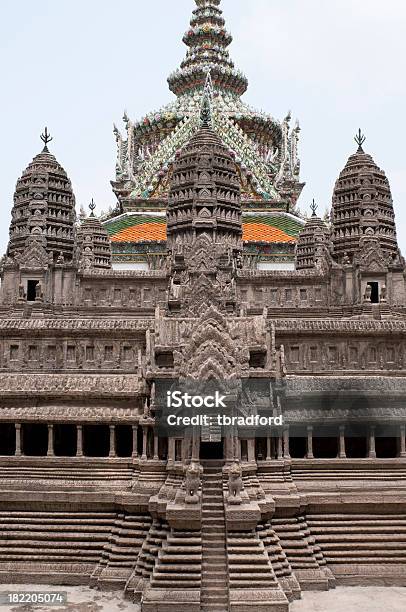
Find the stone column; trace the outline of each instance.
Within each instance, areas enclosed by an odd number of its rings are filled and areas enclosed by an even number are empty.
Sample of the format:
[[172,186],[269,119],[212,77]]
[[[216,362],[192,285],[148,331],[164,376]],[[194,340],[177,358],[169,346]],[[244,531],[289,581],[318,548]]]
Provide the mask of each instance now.
[[370,428],[369,435],[369,450],[368,457],[371,458],[376,458],[375,441],[375,426],[371,426]]
[[313,426],[308,426],[307,429],[307,451],[306,458],[308,459],[312,459],[314,458],[313,451]]
[[54,443],[53,428],[53,424],[48,424],[48,445],[47,456],[54,456]]
[[290,459],[289,438],[289,426],[284,427],[283,436],[283,458],[288,459]]
[[115,457],[116,455],[115,442],[115,425],[111,425],[109,426],[110,432],[110,444],[109,457]]
[[406,457],[406,442],[405,438],[406,432],[406,428],[405,424],[401,424],[400,427],[400,451],[399,456],[402,457]]
[[277,457],[279,460],[283,458],[283,439],[281,435],[278,435],[277,450]]
[[81,425],[77,425],[77,447],[76,456],[82,457],[83,455],[83,426]]
[[171,437],[169,437],[168,440],[168,463],[173,463],[175,459],[175,439]]
[[234,459],[234,439],[230,431],[230,436],[226,436],[224,440],[225,452],[225,458],[227,463],[232,463]]
[[22,455],[21,444],[21,424],[16,422],[15,427],[16,443],[15,456],[20,456]]
[[159,439],[157,434],[154,430],[154,444],[153,459],[155,460],[159,460]]
[[233,446],[234,450],[233,451],[233,455],[234,461],[241,461],[240,443],[238,435],[238,431],[236,430],[234,435],[233,442]]
[[255,438],[249,438],[247,441],[248,461],[249,462],[255,462]]
[[272,458],[271,453],[271,436],[268,436],[267,439],[267,448],[266,461],[271,461]]
[[143,437],[142,454],[141,458],[142,460],[146,460],[147,458],[147,438],[148,430],[147,426],[143,426],[142,428],[143,432]]
[[241,439],[238,438],[237,441],[237,457],[239,461],[240,463],[242,459],[242,450],[241,446],[242,442]]
[[346,458],[346,454],[345,435],[345,427],[346,426],[342,425],[339,428],[339,458]]
[[138,455],[137,447],[138,443],[138,425],[133,425],[132,428],[132,457],[137,459]]
[[200,430],[195,428],[193,432],[192,451],[192,461],[199,461],[200,451]]

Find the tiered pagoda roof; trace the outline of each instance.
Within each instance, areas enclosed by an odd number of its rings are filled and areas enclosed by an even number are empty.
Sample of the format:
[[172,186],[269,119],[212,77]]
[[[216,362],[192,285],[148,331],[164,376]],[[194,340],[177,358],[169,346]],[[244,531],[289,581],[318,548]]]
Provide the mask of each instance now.
[[45,128],[45,135],[41,136],[45,146],[40,153],[36,155],[17,181],[14,197],[14,202],[10,227],[10,239],[8,249],[8,255],[14,257],[17,253],[21,254],[25,249],[27,238],[33,234],[41,238],[46,250],[53,259],[61,255],[68,261],[73,258],[76,214],[75,209],[75,199],[70,181],[65,170],[48,149],[47,145],[52,139]]
[[[241,99],[248,86],[247,79],[231,60],[228,48],[233,39],[226,29],[219,0],[195,0],[197,6],[193,12],[189,27],[182,39],[188,49],[181,66],[168,77],[169,89],[177,96],[172,102],[135,122],[124,114],[125,134],[114,128],[118,151],[115,180],[111,182],[119,203],[117,209],[104,223],[116,247],[123,239],[137,242],[165,240],[164,215],[169,195],[169,188],[176,156],[190,141],[199,129],[202,99],[204,95],[210,99],[211,126],[235,162],[240,184],[244,231],[248,241],[283,244],[295,241],[304,222],[295,214],[295,207],[303,186],[299,176],[300,170],[297,148],[300,130],[298,123],[292,128],[290,112],[282,122],[263,112],[255,110]],[[254,222],[248,212],[269,215]]]
[[367,237],[377,239],[383,251],[389,255],[395,256],[398,250],[393,202],[389,182],[384,171],[379,168],[371,156],[364,151],[363,146],[365,139],[360,132],[355,140],[359,146],[355,154],[350,156],[336,183],[333,196],[332,217],[332,240],[334,247],[334,253],[337,258],[349,257],[351,259],[362,246],[362,239]]

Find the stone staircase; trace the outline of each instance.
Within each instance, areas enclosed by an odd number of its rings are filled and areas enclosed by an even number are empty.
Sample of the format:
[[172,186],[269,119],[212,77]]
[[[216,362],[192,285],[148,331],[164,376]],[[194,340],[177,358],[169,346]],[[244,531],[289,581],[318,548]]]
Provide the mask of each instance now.
[[339,584],[352,585],[378,584],[404,585],[406,577],[406,514],[377,514],[355,513],[353,514],[316,514],[307,516],[306,520],[309,528]]
[[150,583],[151,587],[158,590],[186,589],[200,590],[201,565],[202,552],[200,532],[171,529],[157,556]]
[[117,517],[116,513],[88,512],[55,512],[1,511],[0,516],[0,582],[28,582],[58,584],[62,580],[67,584],[87,584],[102,555],[105,546],[108,541]]
[[202,488],[202,570],[201,593],[201,612],[208,612],[214,611],[225,612],[229,611],[228,590],[228,572],[226,546],[226,533],[223,488],[223,476],[222,472],[223,462],[219,461],[202,461],[204,469]]
[[158,519],[154,519],[151,525],[148,533],[143,543],[134,569],[125,586],[125,597],[135,602],[140,602],[142,597],[144,586],[148,583],[153,571],[156,560],[158,556],[158,553],[167,537],[169,530],[168,524]]
[[125,585],[135,566],[141,549],[149,531],[151,524],[151,519],[150,515],[144,514],[136,515],[120,514],[116,519],[108,542],[104,548],[101,559],[91,578],[90,586],[96,586],[106,589],[120,589]]
[[302,589],[309,590],[327,590],[334,587],[334,578],[330,570],[326,567],[326,563],[321,550],[310,531],[303,516],[288,518],[276,518],[272,519],[271,524],[277,535],[283,550],[292,569],[297,578]]
[[24,456],[19,463],[13,458],[7,458],[9,465],[2,465],[0,477],[0,488],[5,491],[10,489],[40,491],[48,489],[62,491],[85,490],[116,489],[120,491],[131,489],[133,470],[128,460],[118,460],[110,465],[107,460],[101,461],[90,459],[91,465],[77,465],[77,462],[64,458],[64,466],[57,463],[60,458],[53,459],[45,458],[41,461],[36,458],[29,459],[36,465],[28,465],[27,460]]
[[275,574],[281,588],[290,602],[301,597],[301,590],[298,582],[293,572],[286,555],[283,550],[279,539],[270,522],[268,521],[257,525],[257,532],[262,541]]

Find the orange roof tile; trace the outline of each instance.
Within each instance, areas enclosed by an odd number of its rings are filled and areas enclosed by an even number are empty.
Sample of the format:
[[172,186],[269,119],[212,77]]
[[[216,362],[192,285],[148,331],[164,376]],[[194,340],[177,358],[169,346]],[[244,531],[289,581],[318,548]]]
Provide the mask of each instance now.
[[124,229],[111,237],[112,242],[123,242],[166,241],[166,224],[162,223],[145,223],[142,224],[131,226]]
[[278,243],[285,242],[296,242],[295,238],[289,235],[280,229],[264,223],[243,223],[243,240],[248,242],[274,242]]

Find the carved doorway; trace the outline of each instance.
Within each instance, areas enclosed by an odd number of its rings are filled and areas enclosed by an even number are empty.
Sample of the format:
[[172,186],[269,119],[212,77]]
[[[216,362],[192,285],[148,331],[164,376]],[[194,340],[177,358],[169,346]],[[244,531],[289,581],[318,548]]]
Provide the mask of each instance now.
[[219,442],[201,442],[200,447],[200,460],[224,460],[224,438]]

